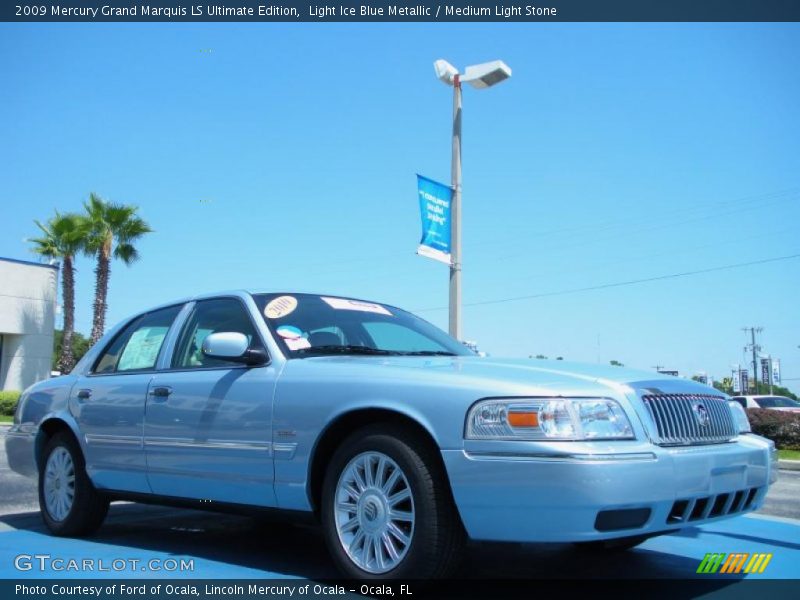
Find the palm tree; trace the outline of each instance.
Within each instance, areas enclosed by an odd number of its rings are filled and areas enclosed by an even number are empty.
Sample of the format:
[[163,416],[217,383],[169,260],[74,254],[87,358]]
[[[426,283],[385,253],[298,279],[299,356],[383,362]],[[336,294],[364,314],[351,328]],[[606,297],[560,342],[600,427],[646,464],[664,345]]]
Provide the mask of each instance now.
[[87,232],[87,224],[85,219],[79,215],[71,213],[61,214],[56,210],[56,215],[45,224],[38,221],[33,221],[43,233],[42,237],[28,239],[34,244],[33,252],[50,259],[59,259],[63,262],[61,275],[62,279],[63,311],[63,337],[57,367],[61,372],[70,372],[75,364],[73,349],[75,298],[74,275],[74,256],[83,250]]
[[93,324],[90,338],[93,345],[101,338],[104,332],[111,259],[116,258],[129,265],[139,259],[139,253],[133,244],[144,235],[152,231],[148,224],[137,215],[138,207],[107,202],[92,192],[88,202],[84,204],[90,231],[85,250],[88,254],[96,256],[97,264],[95,271],[96,276],[95,295],[93,307]]

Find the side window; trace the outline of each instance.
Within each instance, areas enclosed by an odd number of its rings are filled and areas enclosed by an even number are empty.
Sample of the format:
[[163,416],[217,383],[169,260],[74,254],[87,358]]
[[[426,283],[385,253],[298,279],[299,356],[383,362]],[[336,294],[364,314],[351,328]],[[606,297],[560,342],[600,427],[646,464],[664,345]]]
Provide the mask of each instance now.
[[174,306],[149,313],[135,320],[118,335],[104,351],[92,371],[96,374],[131,371],[150,370],[155,368],[156,361],[169,328],[182,307]]
[[376,347],[387,350],[422,351],[439,351],[443,349],[441,345],[427,337],[409,328],[388,322],[371,322],[362,324],[369,335],[375,343]]
[[206,337],[212,333],[225,332],[236,332],[241,333],[248,337],[251,345],[256,344],[260,347],[261,343],[247,311],[241,302],[234,298],[221,298],[201,301],[197,303],[181,334],[172,362],[172,368],[203,368],[229,366],[233,366],[238,364],[229,361],[207,357],[202,352],[202,344]]

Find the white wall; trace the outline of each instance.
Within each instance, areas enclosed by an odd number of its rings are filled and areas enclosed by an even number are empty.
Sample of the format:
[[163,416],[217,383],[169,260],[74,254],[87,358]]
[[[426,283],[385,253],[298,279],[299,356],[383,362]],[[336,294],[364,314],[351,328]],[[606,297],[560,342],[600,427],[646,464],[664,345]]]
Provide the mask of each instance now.
[[3,337],[0,365],[0,390],[22,390],[34,383],[48,377],[51,369],[57,295],[58,269],[49,266],[15,261],[0,258],[0,333]]

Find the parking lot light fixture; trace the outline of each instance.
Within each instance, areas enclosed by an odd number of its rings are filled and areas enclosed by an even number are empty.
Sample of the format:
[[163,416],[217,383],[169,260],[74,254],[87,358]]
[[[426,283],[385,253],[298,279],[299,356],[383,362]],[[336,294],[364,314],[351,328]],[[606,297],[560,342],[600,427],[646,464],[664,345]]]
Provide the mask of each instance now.
[[484,89],[497,84],[511,77],[511,70],[503,61],[498,60],[466,67],[463,76],[452,64],[442,59],[434,61],[434,67],[437,78],[454,88],[451,178],[452,193],[451,208],[451,251],[449,305],[449,334],[459,340],[462,338],[461,299],[462,294],[461,283],[461,152],[461,118],[462,104],[461,83],[467,83],[478,89]]

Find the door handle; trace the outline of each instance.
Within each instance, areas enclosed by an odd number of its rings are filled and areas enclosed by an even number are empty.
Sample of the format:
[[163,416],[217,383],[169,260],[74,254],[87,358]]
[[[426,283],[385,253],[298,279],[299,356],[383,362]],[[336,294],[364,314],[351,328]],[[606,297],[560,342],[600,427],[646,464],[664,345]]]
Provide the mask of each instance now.
[[155,397],[165,399],[172,393],[172,389],[167,386],[158,386],[150,390],[150,394]]
[[85,400],[90,398],[92,393],[92,389],[80,389],[77,394],[77,398]]

